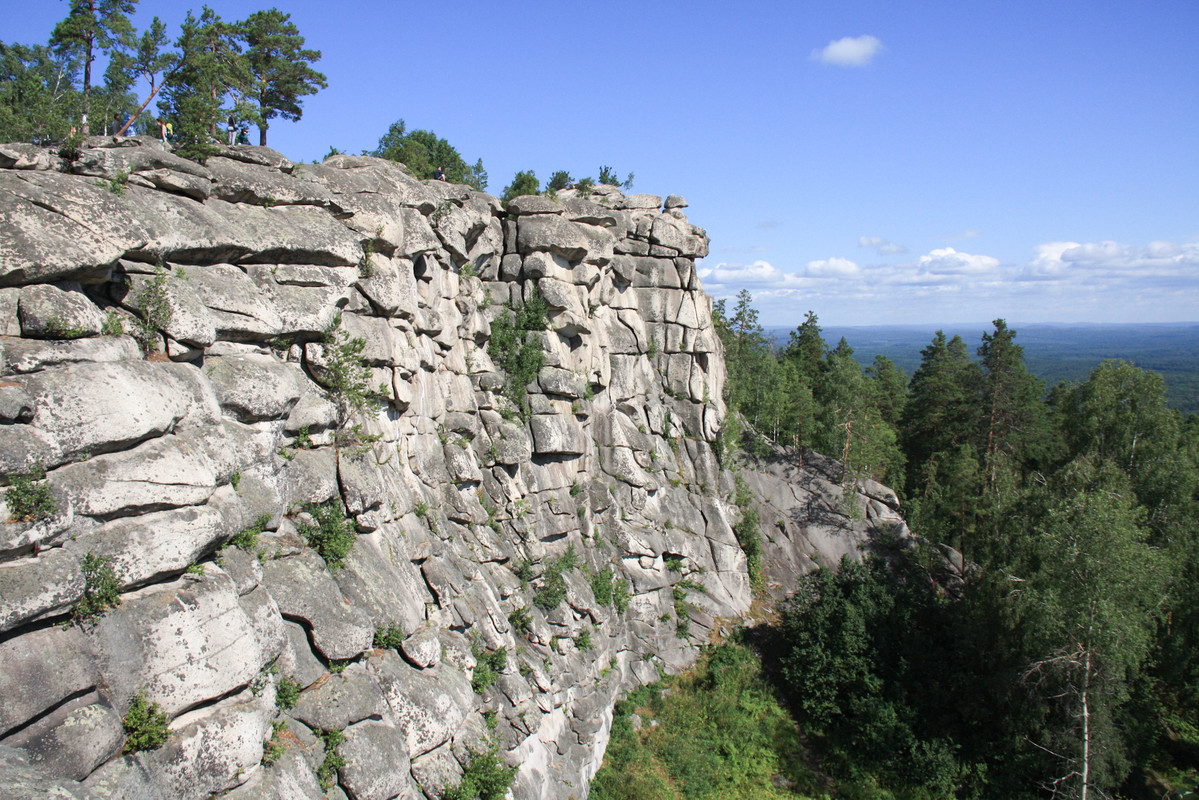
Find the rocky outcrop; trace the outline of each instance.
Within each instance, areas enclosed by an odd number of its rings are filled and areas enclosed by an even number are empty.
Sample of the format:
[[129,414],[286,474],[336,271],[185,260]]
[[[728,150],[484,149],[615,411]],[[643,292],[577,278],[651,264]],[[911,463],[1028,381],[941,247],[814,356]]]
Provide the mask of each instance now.
[[[326,731],[342,730],[342,766],[329,777],[348,798],[435,797],[459,778],[471,752],[493,747],[518,770],[515,798],[581,798],[603,755],[615,699],[628,688],[689,664],[718,627],[750,608],[752,586],[736,536],[732,476],[719,465],[712,445],[723,422],[724,361],[694,264],[707,253],[708,237],[685,218],[683,198],[623,194],[611,187],[500,202],[468,187],[414,180],[396,163],[338,155],[318,165],[294,164],[266,147],[228,147],[203,166],[177,158],[153,140],[90,139],[75,162],[22,145],[0,147],[0,472],[7,483],[0,560],[0,784],[39,794],[95,798],[318,797]],[[858,552],[874,530],[907,535],[886,490],[872,485],[844,500],[832,466],[800,467],[785,460],[742,474],[764,503],[767,590],[783,595],[802,571]],[[489,351],[493,326],[537,294],[545,300],[547,327],[532,333],[546,359],[535,379],[514,388]],[[169,721],[169,737],[160,748],[129,753],[121,718],[139,695],[157,704]]]

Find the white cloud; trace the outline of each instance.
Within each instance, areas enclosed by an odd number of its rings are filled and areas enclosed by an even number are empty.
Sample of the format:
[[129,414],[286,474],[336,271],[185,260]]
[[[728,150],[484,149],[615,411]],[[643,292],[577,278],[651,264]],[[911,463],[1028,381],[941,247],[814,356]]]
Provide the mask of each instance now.
[[872,35],[864,35],[856,37],[846,37],[831,42],[823,48],[815,50],[811,53],[811,58],[823,64],[848,67],[862,67],[870,64],[874,58],[883,48],[881,41]]
[[937,275],[977,275],[993,271],[1000,265],[999,260],[991,256],[970,254],[958,251],[951,247],[947,247],[934,250],[918,259],[917,265],[921,272]]
[[[1033,257],[1022,263],[1005,263],[990,254],[964,252],[951,247],[938,248],[899,263],[881,260],[864,264],[842,257],[819,258],[789,272],[761,259],[748,263],[724,263],[698,269],[706,290],[715,297],[733,297],[742,288],[751,290],[765,325],[798,325],[802,310],[813,309],[831,324],[881,324],[893,322],[933,322],[980,321],[1002,317],[1027,321],[1114,322],[1193,320],[1199,318],[1194,298],[1199,297],[1199,241],[1154,241],[1139,247],[1113,242],[1053,241],[1036,246]],[[889,243],[881,237],[860,238],[859,246],[877,249]]]
[[862,270],[860,266],[854,262],[847,259],[834,257],[829,259],[810,261],[806,266],[806,276],[812,278],[844,278],[855,277],[861,274]]
[[908,253],[907,247],[897,243],[891,242],[884,238],[876,235],[877,236],[860,236],[858,240],[858,246],[874,249],[880,255],[894,255]]
[[751,286],[794,287],[804,285],[804,279],[794,274],[781,271],[768,262],[759,259],[751,264],[721,263],[711,267],[701,267],[698,273],[706,288],[710,285],[723,287],[728,286],[742,287]]
[[1096,243],[1056,242],[1043,243],[1035,248],[1036,255],[1028,266],[1033,277],[1063,280],[1148,281],[1199,284],[1199,243],[1180,244],[1167,241],[1154,241],[1143,247],[1126,246],[1110,240]]

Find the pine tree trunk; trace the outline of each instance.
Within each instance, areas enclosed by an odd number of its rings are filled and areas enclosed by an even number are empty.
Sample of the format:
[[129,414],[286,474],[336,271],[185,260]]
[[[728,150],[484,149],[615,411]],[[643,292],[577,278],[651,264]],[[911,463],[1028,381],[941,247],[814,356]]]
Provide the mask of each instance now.
[[[82,101],[83,105],[81,117],[81,133],[83,137],[90,136],[88,116],[88,111],[90,95],[91,75],[91,67],[93,59],[93,47],[94,33],[89,32],[86,38],[87,44],[87,50],[85,59],[83,97]],[[95,11],[94,0],[91,4],[91,12],[94,18]]]
[[114,134],[118,136],[125,135],[127,130],[131,127],[166,82],[164,77],[164,81],[154,88],[152,85],[152,90],[150,94],[137,110],[133,113],[123,126]]
[[1087,800],[1088,796],[1091,755],[1091,740],[1089,698],[1089,687],[1091,676],[1091,654],[1088,648],[1084,655],[1084,671],[1081,702],[1082,736],[1083,753],[1082,751],[1080,800]]

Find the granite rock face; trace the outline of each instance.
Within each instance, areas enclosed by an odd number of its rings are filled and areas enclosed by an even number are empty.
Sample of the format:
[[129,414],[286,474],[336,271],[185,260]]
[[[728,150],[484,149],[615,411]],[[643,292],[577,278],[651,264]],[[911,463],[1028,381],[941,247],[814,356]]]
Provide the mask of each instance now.
[[[712,446],[723,423],[724,361],[694,262],[708,253],[708,237],[685,218],[683,198],[620,194],[613,186],[501,203],[468,187],[417,181],[395,162],[338,155],[319,165],[299,165],[264,147],[228,147],[203,166],[177,158],[153,140],[88,139],[75,163],[29,146],[0,146],[0,517],[0,786],[65,797],[318,797],[323,731],[343,730],[333,796],[438,798],[476,751],[492,746],[518,770],[514,798],[582,798],[606,748],[613,704],[621,692],[693,663],[701,644],[751,606],[751,584],[736,536],[732,478]],[[804,570],[859,555],[876,534],[907,536],[892,494],[876,484],[845,492],[833,463],[814,454],[784,456],[740,471],[762,506],[766,592],[784,596]],[[536,294],[545,299],[547,329],[530,333],[546,364],[526,386],[513,387],[489,351],[493,327]],[[170,736],[159,749],[126,754],[122,718],[139,692],[168,715]],[[691,588],[680,620],[672,590],[684,578]],[[130,173],[123,195],[103,188],[122,171]]]

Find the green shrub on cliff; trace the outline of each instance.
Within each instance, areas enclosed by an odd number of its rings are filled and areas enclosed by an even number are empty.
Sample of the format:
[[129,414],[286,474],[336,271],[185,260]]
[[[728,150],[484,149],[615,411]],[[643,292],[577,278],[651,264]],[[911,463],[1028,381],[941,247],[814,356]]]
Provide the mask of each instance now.
[[339,498],[333,498],[325,503],[309,505],[305,509],[312,517],[316,524],[302,522],[297,526],[300,534],[305,538],[310,546],[317,550],[330,569],[340,568],[352,548],[356,538],[356,533],[351,522],[347,518]]
[[121,582],[114,569],[111,556],[96,556],[88,552],[82,560],[81,571],[86,585],[83,594],[71,610],[71,616],[74,621],[82,625],[91,622],[109,610],[117,607],[120,603]]
[[506,373],[504,394],[518,409],[522,417],[527,417],[530,412],[526,386],[537,379],[538,373],[545,363],[545,356],[540,339],[536,334],[548,327],[547,311],[548,306],[538,290],[534,287],[522,307],[514,310],[510,307],[492,322],[488,353],[494,363]]
[[324,361],[316,375],[317,381],[324,388],[328,398],[338,406],[339,424],[344,427],[352,413],[360,414],[378,409],[381,402],[379,394],[372,386],[373,373],[362,357],[367,342],[361,337],[350,337],[342,328],[342,315],[339,311],[324,330],[322,340]]
[[126,740],[122,753],[132,753],[154,749],[162,746],[169,736],[168,719],[166,713],[162,711],[157,703],[148,701],[144,689],[139,689],[134,697],[128,712],[123,718]]
[[540,183],[533,170],[517,172],[512,182],[503,191],[501,195],[501,201],[505,208],[510,201],[516,197],[527,195],[536,195],[540,193]]
[[444,139],[439,137],[432,131],[419,129],[407,131],[405,120],[401,119],[392,124],[371,155],[403,163],[415,177],[425,180],[433,178],[437,169],[444,169],[447,181],[454,183],[464,183],[480,191],[486,190],[488,176],[480,159],[472,166],[468,165],[457,150]]
[[458,784],[446,788],[442,794],[443,800],[504,800],[516,774],[516,769],[505,765],[499,758],[494,745],[490,750],[483,752],[472,751],[462,779]]
[[29,475],[14,475],[9,477],[10,487],[5,499],[10,513],[10,522],[34,522],[49,518],[57,509],[52,496],[49,484],[45,479],[45,469],[38,465]]

